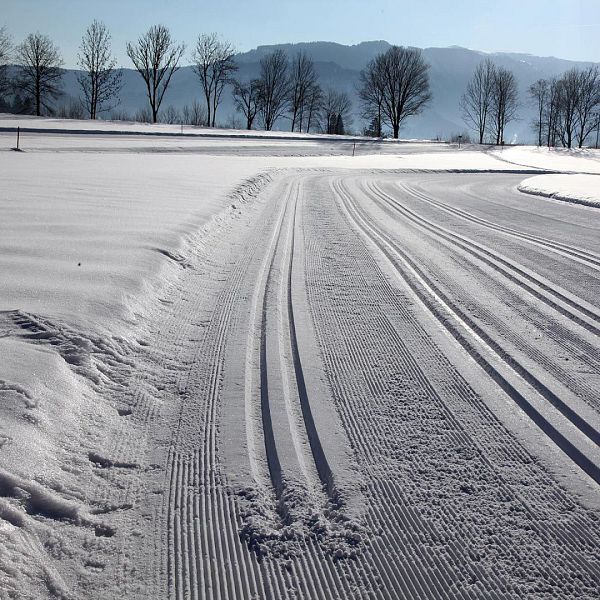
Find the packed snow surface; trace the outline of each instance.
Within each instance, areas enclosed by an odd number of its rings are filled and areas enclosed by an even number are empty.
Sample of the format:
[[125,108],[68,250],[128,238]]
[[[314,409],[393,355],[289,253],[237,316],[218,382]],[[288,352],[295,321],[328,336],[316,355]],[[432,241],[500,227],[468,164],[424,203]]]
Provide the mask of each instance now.
[[[594,183],[591,175],[544,175],[522,182],[540,170],[591,172],[598,154],[517,149],[494,153],[427,143],[382,143],[364,140],[204,131],[181,136],[174,127],[1,117],[0,129],[0,598],[187,599],[439,598],[443,600],[600,597],[600,351],[600,219],[592,208],[517,191],[521,184],[579,194]],[[20,152],[13,152],[15,123],[24,128]]]

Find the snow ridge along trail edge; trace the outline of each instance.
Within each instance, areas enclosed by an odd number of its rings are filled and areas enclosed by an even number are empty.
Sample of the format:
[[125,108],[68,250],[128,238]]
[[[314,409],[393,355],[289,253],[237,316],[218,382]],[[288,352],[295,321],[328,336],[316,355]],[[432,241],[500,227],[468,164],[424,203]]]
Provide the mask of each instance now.
[[529,386],[526,381],[518,382],[511,373],[519,374],[511,368],[507,370],[498,359],[498,353],[479,334],[478,329],[465,314],[448,299],[397,244],[367,217],[365,212],[345,190],[341,181],[335,180],[333,186],[339,197],[343,200],[342,207],[357,229],[389,260],[397,274],[412,290],[425,306],[473,358],[551,440],[578,466],[597,483],[600,483],[600,457],[597,446],[586,443],[586,438],[575,434],[570,426],[564,423],[564,417],[547,404],[545,396],[540,403],[537,391]]

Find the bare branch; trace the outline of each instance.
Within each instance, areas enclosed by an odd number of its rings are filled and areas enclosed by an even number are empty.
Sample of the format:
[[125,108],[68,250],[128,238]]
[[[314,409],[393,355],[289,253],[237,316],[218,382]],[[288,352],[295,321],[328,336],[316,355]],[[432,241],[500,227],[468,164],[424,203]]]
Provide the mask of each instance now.
[[484,139],[488,128],[492,101],[493,87],[496,67],[488,58],[477,66],[474,73],[460,102],[460,107],[464,122],[477,132],[480,144],[484,144]]
[[12,52],[12,41],[5,27],[1,27],[0,30],[0,98],[9,91],[10,86],[8,76],[8,70],[7,66],[10,60]]
[[216,114],[225,85],[232,82],[232,74],[238,69],[234,61],[235,50],[229,42],[220,40],[215,32],[211,34],[202,34],[198,38],[192,59],[195,64],[194,69],[200,81],[206,101],[209,126],[216,127]]
[[111,36],[105,24],[95,20],[87,29],[82,39],[79,56],[79,65],[83,71],[77,75],[78,82],[83,94],[86,110],[90,119],[96,119],[99,112],[111,110],[118,104],[117,97],[122,85],[121,81],[122,73],[115,70],[117,60],[112,57],[110,44]]
[[33,103],[36,116],[40,116],[43,110],[51,112],[54,101],[62,94],[61,81],[63,74],[62,66],[63,62],[59,50],[47,36],[37,33],[31,34],[16,48],[16,58],[19,68],[16,84],[16,88],[25,96],[26,100]]
[[286,112],[288,105],[289,91],[288,68],[288,59],[282,50],[276,50],[263,58],[260,62],[261,75],[260,76],[260,92],[259,115],[265,130],[271,130],[278,118],[282,117]]
[[185,44],[175,44],[168,28],[162,25],[156,25],[149,28],[147,33],[140,37],[136,43],[127,43],[127,54],[142,77],[146,85],[148,98],[152,115],[152,122],[157,123],[158,113],[167,89],[173,75],[179,68],[179,64],[185,50]]

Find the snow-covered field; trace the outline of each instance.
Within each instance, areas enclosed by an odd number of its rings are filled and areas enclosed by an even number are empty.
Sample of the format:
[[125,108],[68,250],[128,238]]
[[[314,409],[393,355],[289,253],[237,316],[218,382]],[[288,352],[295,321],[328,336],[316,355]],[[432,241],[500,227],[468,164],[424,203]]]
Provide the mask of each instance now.
[[497,158],[517,166],[563,172],[600,174],[600,150],[594,149],[578,149],[552,148],[528,146],[519,146],[515,147],[508,147],[501,150],[494,150],[490,153]]
[[[0,598],[254,598],[443,598],[597,598],[600,594],[600,349],[600,219],[597,209],[518,192],[517,186],[541,168],[591,173],[597,154],[549,157],[533,149],[507,149],[500,155],[433,144],[381,144],[344,139],[243,139],[182,136],[163,126],[119,134],[121,127],[103,123],[104,133],[82,131],[91,124],[36,120],[22,136],[23,153],[12,152],[14,133],[0,134]],[[0,129],[12,126],[13,118],[0,116]]]

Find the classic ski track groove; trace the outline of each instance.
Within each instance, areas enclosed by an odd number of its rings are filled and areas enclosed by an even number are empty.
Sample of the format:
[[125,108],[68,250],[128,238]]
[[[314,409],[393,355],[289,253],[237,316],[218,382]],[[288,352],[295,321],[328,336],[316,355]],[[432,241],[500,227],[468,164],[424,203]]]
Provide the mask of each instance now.
[[[279,562],[268,559],[259,561],[240,539],[238,532],[242,522],[234,496],[229,492],[219,471],[216,443],[218,420],[218,397],[224,362],[227,333],[230,327],[234,305],[241,293],[245,275],[256,255],[254,251],[243,251],[215,305],[216,309],[208,324],[202,344],[203,355],[211,357],[207,377],[194,385],[195,394],[206,399],[199,430],[204,433],[202,445],[190,454],[177,452],[177,433],[169,453],[167,502],[165,507],[168,526],[167,578],[170,597],[176,600],[203,598],[288,598],[291,589],[299,585],[305,598],[335,598],[341,589],[349,598],[356,583],[353,576],[338,568],[316,541],[308,537],[300,542],[304,549],[286,570]],[[253,424],[252,385],[253,337],[260,334],[260,358],[261,428],[248,428],[249,449],[263,443],[267,449],[268,471],[263,476],[259,458],[250,456],[252,473],[260,487],[270,486],[278,500],[283,525],[288,515],[285,497],[286,480],[274,445],[269,432],[272,427],[268,394],[268,371],[264,366],[267,336],[282,337],[282,328],[288,330],[291,346],[292,364],[279,366],[303,389],[303,375],[297,348],[291,291],[297,205],[300,192],[298,184],[288,186],[277,217],[269,221],[250,241],[250,247],[260,251],[265,229],[271,233],[253,295],[253,309],[247,339],[245,398],[247,424]],[[323,495],[316,506],[306,506],[306,521],[318,508],[323,509],[336,494],[330,469],[316,466],[321,457],[312,453],[322,452],[304,389],[298,398],[289,399],[297,404],[305,431],[301,433],[308,440],[295,446],[297,452],[304,453],[297,460],[312,461],[316,478],[307,478],[306,487]],[[271,302],[277,299],[276,312],[285,307],[288,321],[278,320],[271,334]],[[274,290],[276,268],[281,268],[280,289]],[[286,416],[291,427],[297,416],[289,411]],[[268,498],[269,488],[262,491]]]
[[[412,560],[406,560],[422,547],[422,542],[411,534],[405,538],[404,532],[418,532],[419,539],[423,532],[430,532],[436,537],[442,535],[441,531],[435,532],[428,520],[421,520],[413,510],[402,492],[386,474],[383,465],[374,467],[373,476],[376,480],[368,484],[374,498],[383,498],[387,511],[383,514],[375,503],[368,512],[369,528],[374,531],[383,529],[383,537],[376,536],[372,541],[373,547],[367,558],[377,564],[377,570],[385,585],[378,593],[376,597],[405,598],[423,597],[434,598],[441,597],[464,598],[473,597],[508,598],[515,597],[510,593],[502,592],[504,582],[495,578],[493,571],[485,573],[472,591],[451,586],[465,562],[467,548],[456,547],[452,542],[446,547],[446,557],[439,556],[437,567],[423,569],[423,563],[432,566],[428,559],[415,557],[416,572],[411,569]],[[368,393],[353,386],[354,372],[366,369],[371,359],[363,354],[369,348],[356,342],[357,336],[351,324],[347,322],[347,330],[340,332],[344,341],[349,347],[349,354],[340,355],[341,362],[336,359],[334,354],[325,353],[328,370],[335,386],[347,391],[340,396],[353,399],[348,407],[344,401],[339,407],[352,439],[366,459],[372,455],[373,441],[381,438],[376,431],[370,431]],[[495,436],[504,430],[495,426],[495,418],[484,409],[484,426],[478,430],[478,435],[495,441]],[[545,536],[547,531],[563,539],[565,544],[578,546],[580,541],[564,536],[561,529],[543,524],[541,528],[535,527],[540,536]],[[383,381],[387,376],[381,365],[377,371],[365,370],[366,384],[378,388],[377,381]],[[523,455],[522,451],[504,431],[505,445],[500,446],[503,450],[507,447],[512,450],[515,456]],[[323,270],[315,258],[319,252],[310,250],[305,254],[311,270]],[[316,322],[326,321],[336,321],[341,325],[341,315],[315,315]],[[437,580],[442,582],[440,587],[429,587],[426,581],[435,579],[438,572]],[[367,276],[371,285],[376,285],[371,270]],[[597,567],[588,563],[586,568],[597,574]],[[393,328],[387,327],[394,332],[398,344],[402,343]],[[494,424],[495,434],[489,431],[489,426]],[[377,483],[379,473],[381,471],[381,484]],[[581,535],[585,538],[585,525]],[[505,485],[499,481],[499,488]]]
[[[390,201],[395,207],[413,218],[429,230],[434,230],[441,237],[445,239],[452,239],[454,243],[475,256],[524,289],[574,322],[595,334],[600,336],[600,313],[578,298],[544,282],[533,273],[515,262],[461,234],[456,233],[434,223],[403,205],[387,194],[379,186],[375,185],[371,187],[376,193]],[[422,194],[418,195],[410,186],[401,184],[400,189],[421,200],[436,205],[434,200],[425,200]]]
[[[458,248],[492,268],[494,272],[502,275],[560,314],[566,316],[592,333],[600,333],[600,329],[589,325],[582,320],[517,278],[509,271],[497,265],[502,259],[496,254],[486,248],[429,221],[403,205],[375,186],[370,186],[367,192],[381,208],[394,218],[401,217],[442,241],[450,249]],[[548,373],[553,373],[553,377],[572,391],[577,397],[581,398],[596,411],[600,410],[600,405],[595,386],[588,384],[542,353],[534,346],[513,331],[484,306],[479,304],[478,312],[485,317],[486,323],[493,324],[496,330],[519,351],[523,352],[545,368]],[[594,346],[563,326],[557,319],[547,323],[544,315],[538,313],[531,304],[529,310],[520,310],[516,308],[524,319],[531,322],[558,346],[568,353],[572,353],[575,346],[578,359],[591,369],[598,370],[600,364],[595,357],[597,353]],[[520,370],[512,351],[504,350],[503,355]],[[555,403],[559,393],[541,388],[543,393],[549,393],[551,402]],[[500,285],[501,281],[495,281],[473,263],[474,268],[495,284]],[[535,387],[540,387],[537,378],[528,382]],[[531,377],[525,372],[526,379]],[[550,386],[544,384],[545,389]],[[598,442],[597,436],[594,441]]]
[[249,243],[249,248],[242,252],[229,278],[229,284],[222,291],[215,305],[216,310],[208,325],[202,345],[203,354],[212,357],[207,380],[200,383],[206,401],[199,430],[204,441],[190,454],[180,454],[172,447],[169,462],[170,480],[170,497],[167,510],[167,517],[171,534],[167,567],[170,597],[179,600],[185,598],[209,598],[222,599],[238,597],[269,596],[272,585],[281,585],[282,574],[271,572],[269,566],[259,565],[254,556],[248,553],[238,534],[240,519],[235,500],[228,492],[220,476],[216,453],[218,395],[223,366],[225,337],[232,317],[233,306],[240,293],[243,277],[250,263],[251,249],[259,243],[260,231]]
[[[376,264],[374,254],[381,252],[407,287],[489,375],[575,463],[599,483],[598,466],[540,412],[472,343],[472,334],[544,399],[552,402],[525,367],[508,363],[498,342],[479,329],[431,280],[392,236],[347,192],[342,179],[296,173],[254,216],[248,233],[216,289],[215,300],[190,353],[167,358],[182,404],[167,450],[163,495],[154,514],[144,515],[154,526],[154,550],[148,571],[158,597],[175,600],[342,599],[359,598],[467,600],[480,599],[509,600],[526,596],[511,586],[511,553],[527,557],[527,565],[553,586],[544,597],[558,597],[566,578],[588,599],[598,591],[600,563],[590,558],[600,545],[593,518],[573,505],[572,497],[519,444],[435,345],[411,312],[411,300],[399,294]],[[400,420],[378,418],[378,400],[387,398],[398,381],[426,394],[426,402],[411,406],[433,437],[443,434],[450,447],[475,453],[477,463],[461,463],[465,479],[492,481],[498,497],[510,499],[519,518],[527,518],[536,540],[514,547],[519,538],[498,526],[492,543],[500,549],[498,563],[472,558],[484,537],[485,518],[469,520],[469,509],[446,502],[438,512],[424,512],[418,475],[393,477],[419,468],[411,454],[414,438],[402,439]],[[316,512],[340,507],[335,477],[324,451],[312,412],[298,342],[293,290],[304,284],[321,358],[341,420],[364,479],[365,504],[363,518],[367,543],[355,559],[336,561],[316,537],[306,530],[306,520]],[[299,523],[307,534],[296,541],[301,550],[291,557],[257,556],[239,536],[244,519],[239,502],[229,486],[219,458],[220,396],[230,334],[236,327],[243,328],[245,359],[240,407],[244,413],[251,475],[269,505],[275,527]],[[435,225],[373,186],[366,192],[374,200],[489,265],[506,278],[590,334],[598,334],[599,315],[578,303],[576,297],[544,288],[545,284],[519,265],[462,236]],[[146,390],[152,381],[138,370],[124,394],[131,410],[106,456],[145,468],[146,437],[162,418],[161,405]],[[186,297],[177,298],[166,320],[159,323],[153,337],[160,348],[164,329],[175,346],[188,342],[189,329],[204,306],[201,297],[202,277],[191,272]],[[362,287],[344,286],[344,277],[316,245],[321,228],[331,227],[329,237],[366,261],[353,266]],[[88,491],[98,505],[135,503],[142,493],[141,483],[122,476],[110,490],[104,480]],[[371,313],[358,316],[326,299],[322,286],[340,291],[349,305],[362,300],[363,293],[376,300]],[[122,597],[140,598],[127,556],[119,555],[115,585]],[[323,209],[305,190],[305,181],[321,181],[333,192]],[[302,479],[291,482],[278,449],[283,444],[300,466]],[[288,508],[286,493],[292,482],[307,493]],[[547,542],[559,556],[549,564],[539,542]],[[250,307],[250,322],[241,322],[236,311],[246,301]],[[269,393],[269,385],[280,378],[284,387],[281,399]],[[137,436],[125,435],[127,420],[135,421]],[[304,281],[299,283],[296,266],[304,260]],[[454,313],[458,326],[447,324],[445,312]],[[187,438],[190,413],[194,419],[194,436]],[[536,482],[530,487],[516,484],[520,479]],[[445,421],[427,418],[437,410]],[[586,433],[597,442],[595,429]],[[338,218],[337,228],[326,220]],[[291,440],[282,435],[288,426]]]
[[[285,522],[287,515],[284,496],[286,483],[285,471],[279,459],[272,419],[272,402],[269,396],[268,338],[272,336],[276,340],[277,354],[279,358],[279,372],[283,381],[283,392],[285,412],[296,459],[305,478],[307,489],[321,493],[326,489],[332,498],[335,494],[335,488],[332,482],[333,476],[324,456],[322,447],[316,431],[305,386],[303,373],[297,346],[292,298],[292,279],[297,208],[301,189],[297,183],[287,190],[286,199],[262,268],[258,284],[255,289],[255,311],[260,304],[260,412],[270,478],[277,498],[281,503],[282,517]],[[252,314],[247,345],[246,376],[246,404],[251,404],[252,388],[252,377],[247,367],[253,363],[251,334],[256,317]],[[275,295],[277,302],[275,325],[270,324],[269,309]],[[246,410],[248,431],[253,431],[252,419],[253,409]],[[280,271],[278,290],[274,290],[275,271],[278,266]],[[302,426],[297,421],[294,403],[297,403],[302,420]],[[291,354],[292,370],[286,360],[287,354]],[[253,440],[248,447],[256,447],[257,441]],[[310,457],[306,452],[305,448],[311,448]],[[291,382],[292,372],[295,380],[293,387]],[[321,481],[314,477],[313,472],[317,473]]]
[[[540,236],[530,234],[508,227],[490,222],[489,220],[473,215],[468,212],[432,198],[427,194],[407,184],[402,184],[402,188],[417,198],[449,213],[471,222],[515,238],[525,241],[556,253],[570,259],[586,265],[596,270],[600,270],[600,256],[592,252]],[[478,197],[471,194],[472,197]]]
[[[496,368],[473,346],[471,339],[478,340],[527,383],[533,381],[535,390],[546,400],[555,407],[574,425],[597,445],[600,438],[600,433],[590,427],[569,407],[549,390],[522,366],[505,356],[497,342],[493,340],[443,293],[422,271],[397,243],[366,217],[364,210],[345,192],[340,183],[336,181],[336,190],[346,200],[346,204],[353,212],[352,217],[357,227],[367,235],[393,265],[398,274],[439,321],[538,426],[558,446],[585,472],[597,483],[600,483],[600,466],[589,455],[589,451],[582,451],[578,441],[560,431],[557,427]],[[442,307],[452,315],[458,326],[450,326],[440,312],[438,306]]]

